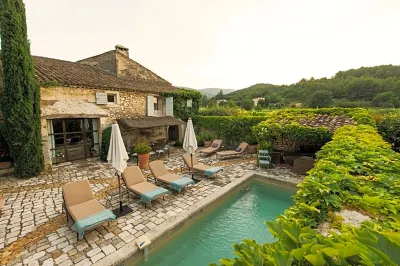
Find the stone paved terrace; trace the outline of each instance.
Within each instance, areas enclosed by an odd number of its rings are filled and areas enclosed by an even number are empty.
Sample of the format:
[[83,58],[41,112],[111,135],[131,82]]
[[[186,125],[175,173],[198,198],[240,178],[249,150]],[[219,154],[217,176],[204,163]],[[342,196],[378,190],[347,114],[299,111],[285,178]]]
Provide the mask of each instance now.
[[[117,183],[114,175],[115,171],[110,168],[108,164],[94,159],[84,160],[58,165],[51,173],[25,180],[8,177],[0,178],[0,190],[6,199],[6,204],[0,219],[0,265],[90,265],[109,255],[135,239],[161,224],[170,217],[176,216],[194,203],[214,193],[233,181],[251,171],[262,172],[272,178],[293,183],[301,183],[302,177],[293,173],[288,169],[278,167],[268,170],[257,168],[255,158],[248,155],[243,158],[235,158],[219,161],[213,156],[205,158],[198,154],[199,161],[214,165],[222,166],[225,170],[219,173],[213,178],[209,179],[196,175],[201,181],[190,187],[180,194],[171,194],[162,199],[154,201],[151,207],[146,209],[137,199],[130,201],[129,206],[134,210],[129,215],[122,217],[108,225],[100,226],[88,232],[82,240],[77,241],[75,232],[71,230],[71,222],[67,223],[65,215],[61,213],[62,199],[61,189],[62,185],[73,180],[88,179],[97,199],[106,206],[105,192],[116,187]],[[184,161],[180,158],[184,150],[174,149],[169,158],[164,157],[164,162],[170,171],[179,173]],[[145,171],[145,175],[149,175],[149,171]],[[114,207],[118,207],[116,200]]]

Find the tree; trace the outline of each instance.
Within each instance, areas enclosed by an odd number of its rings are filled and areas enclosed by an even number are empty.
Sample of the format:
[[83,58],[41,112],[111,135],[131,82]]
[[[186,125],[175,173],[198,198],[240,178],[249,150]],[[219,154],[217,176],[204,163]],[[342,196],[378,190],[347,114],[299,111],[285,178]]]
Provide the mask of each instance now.
[[207,107],[209,100],[209,98],[205,95],[203,95],[201,105],[203,107]]
[[374,107],[389,108],[399,107],[399,99],[395,93],[391,91],[390,92],[386,92],[377,94],[372,101],[372,104]]
[[21,177],[27,177],[37,175],[42,171],[44,165],[42,147],[40,115],[40,91],[34,77],[33,61],[30,52],[30,46],[27,37],[27,29],[25,12],[25,8],[22,0],[2,0],[0,4],[1,15],[0,18],[0,30],[2,54],[3,74],[3,87],[0,100],[2,113],[5,121],[2,129],[10,149],[11,155],[14,161],[14,174]]
[[376,94],[380,92],[381,88],[381,81],[378,79],[370,77],[363,77],[359,78],[353,78],[345,87],[349,98],[355,100],[372,100]]
[[216,100],[220,100],[224,99],[224,95],[222,89],[221,89],[217,95],[215,95],[214,99]]
[[254,104],[253,100],[249,99],[243,99],[245,100],[241,101],[241,107],[245,109],[246,110],[251,110],[254,106]]
[[318,107],[329,107],[333,102],[332,93],[326,90],[322,90],[314,93],[310,98],[308,102],[309,107],[317,108]]

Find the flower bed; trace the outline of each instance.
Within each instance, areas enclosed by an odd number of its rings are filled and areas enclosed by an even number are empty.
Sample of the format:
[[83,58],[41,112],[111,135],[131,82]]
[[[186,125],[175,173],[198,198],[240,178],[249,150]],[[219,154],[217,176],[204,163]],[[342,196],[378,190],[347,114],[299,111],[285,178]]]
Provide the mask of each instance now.
[[[394,152],[373,127],[365,125],[340,127],[335,133],[331,141],[325,145],[317,155],[315,166],[300,185],[298,191],[294,197],[295,205],[290,208],[274,222],[268,224],[270,230],[278,240],[274,243],[261,245],[251,240],[244,240],[242,244],[233,245],[238,258],[221,260],[222,265],[395,265],[400,264],[400,232],[400,154]],[[371,221],[363,223],[359,229],[342,223],[340,218],[333,213],[346,207],[357,210],[371,217]],[[331,232],[331,236],[327,237],[320,234],[313,227],[324,221],[329,221],[340,233]]]

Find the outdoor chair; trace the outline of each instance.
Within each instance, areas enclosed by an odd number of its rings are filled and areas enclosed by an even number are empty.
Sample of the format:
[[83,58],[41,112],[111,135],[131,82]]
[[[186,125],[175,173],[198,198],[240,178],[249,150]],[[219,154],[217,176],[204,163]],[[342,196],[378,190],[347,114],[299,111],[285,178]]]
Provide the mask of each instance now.
[[236,156],[242,156],[247,149],[249,145],[248,143],[244,142],[243,142],[234,150],[230,150],[218,152],[216,153],[217,155],[217,159],[218,157],[222,158]]
[[202,150],[200,150],[200,153],[203,153],[207,155],[210,155],[216,152],[221,148],[222,140],[214,140],[211,145],[211,146]]
[[169,186],[171,188],[179,192],[180,192],[187,186],[196,183],[190,178],[185,176],[181,176],[174,174],[169,173],[162,161],[157,160],[149,163],[149,168],[152,174],[156,181],[156,182],[160,182],[165,184]]
[[136,195],[140,196],[140,200],[145,203],[146,207],[151,205],[151,201],[162,196],[164,201],[164,196],[170,192],[167,189],[159,187],[153,184],[146,181],[139,167],[137,166],[132,166],[126,168],[123,173],[122,176],[123,181],[128,191]]
[[88,180],[79,180],[65,184],[62,188],[63,208],[66,211],[67,221],[71,218],[74,222],[72,229],[77,232],[77,239],[83,238],[84,232],[98,226],[107,221],[114,220],[116,216],[109,210],[108,210],[95,199]]
[[224,171],[222,167],[215,167],[210,165],[206,165],[198,162],[197,157],[193,154],[191,159],[191,153],[187,153],[183,155],[182,156],[185,164],[189,170],[190,171],[195,171],[203,174],[209,177],[213,176],[215,174],[220,171]]

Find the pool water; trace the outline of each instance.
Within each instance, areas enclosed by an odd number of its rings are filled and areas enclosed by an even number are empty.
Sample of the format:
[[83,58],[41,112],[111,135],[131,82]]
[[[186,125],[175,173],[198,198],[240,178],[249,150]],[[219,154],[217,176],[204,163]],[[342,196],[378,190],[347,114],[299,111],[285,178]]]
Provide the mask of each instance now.
[[[231,258],[235,256],[233,251],[232,244],[239,243],[243,239],[254,239],[259,243],[265,243],[274,241],[265,224],[265,221],[271,221],[284,212],[284,210],[293,204],[292,195],[296,192],[295,188],[265,182],[257,180],[252,180],[249,189],[243,192],[238,193],[225,201],[213,210],[197,219],[194,223],[170,240],[163,246],[150,255],[147,261],[143,261],[138,264],[140,266],[152,266],[159,265],[168,266],[191,265],[189,266],[207,265],[225,257]],[[123,265],[134,265],[127,260]]]

